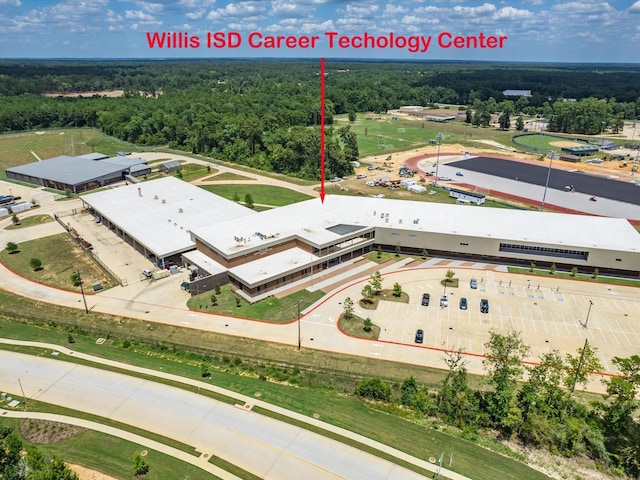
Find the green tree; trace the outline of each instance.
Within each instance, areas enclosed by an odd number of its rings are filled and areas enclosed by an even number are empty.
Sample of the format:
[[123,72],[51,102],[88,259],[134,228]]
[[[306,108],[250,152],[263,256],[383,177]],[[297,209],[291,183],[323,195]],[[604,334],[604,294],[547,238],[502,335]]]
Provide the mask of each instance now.
[[506,110],[502,112],[502,113],[499,117],[499,121],[498,119],[499,125],[501,130],[507,130],[510,128],[511,124],[510,116],[509,111]]
[[351,123],[355,122],[357,117],[356,116],[356,112],[354,111],[349,111],[348,115],[348,119]]
[[12,223],[15,227],[16,226],[20,224],[20,220],[17,214],[13,214],[12,217]]
[[237,203],[240,202],[240,195],[236,192],[234,192],[232,197],[233,201]]
[[41,270],[42,268],[42,262],[39,258],[33,257],[32,259],[31,257],[30,264],[31,268],[35,271]]
[[218,299],[216,295],[214,294],[213,294],[210,296],[211,306],[214,307],[218,305]]
[[476,427],[480,418],[479,397],[468,387],[468,379],[466,366],[468,362],[464,358],[462,350],[445,352],[444,360],[448,368],[448,372],[438,390],[437,401],[438,412],[447,423],[454,425],[460,428],[472,427]]
[[72,285],[77,287],[78,286],[81,284],[82,280],[81,276],[79,271],[74,271],[70,276],[70,278]]
[[139,454],[135,454],[133,461],[133,468],[135,476],[143,476],[148,473],[150,468],[146,458]]
[[529,354],[529,347],[523,343],[519,332],[512,331],[505,335],[490,330],[490,338],[485,344],[486,357],[482,362],[487,371],[489,382],[494,389],[486,395],[488,413],[495,425],[510,433],[515,426],[512,422],[518,416],[513,407],[518,382],[521,378],[524,371],[522,360]]
[[401,252],[401,248],[398,244],[395,248],[395,252],[396,252],[395,256],[398,257],[400,256]]
[[372,321],[368,316],[363,322],[363,328],[365,332],[370,332],[372,329],[373,325]]
[[381,245],[378,245],[377,250],[376,258],[381,258],[382,254],[382,249]]
[[402,287],[400,283],[396,282],[393,287],[393,296],[397,297],[401,297],[403,292]]
[[415,378],[412,376],[404,379],[401,385],[401,404],[407,406],[413,406],[419,391],[417,382]]
[[361,292],[361,294],[363,297],[365,302],[368,303],[372,303],[373,298],[375,294],[371,284],[367,283],[368,284],[365,284]]
[[348,320],[352,317],[354,310],[354,303],[350,297],[346,297],[344,301],[343,302],[344,318]]
[[585,340],[585,345],[577,350],[577,355],[566,354],[566,362],[568,365],[568,372],[565,379],[565,384],[572,395],[577,385],[581,385],[586,386],[590,374],[594,372],[598,372],[603,370],[602,365],[597,355],[597,348],[593,347]]
[[455,272],[453,270],[449,269],[448,269],[445,275],[445,281],[447,284],[451,284],[452,283],[455,276]]
[[530,263],[530,267],[529,271],[531,272],[535,272],[534,271],[536,267],[536,264],[533,262]]
[[550,269],[550,274],[555,274],[557,268],[555,262],[551,264]]
[[422,258],[425,259],[428,257],[428,251],[425,249],[423,249],[421,253]]
[[245,196],[244,202],[246,207],[249,208],[253,209],[254,207],[253,199],[251,195],[252,194],[247,193]]
[[12,242],[8,242],[5,247],[7,251],[9,254],[13,254],[17,252],[19,249],[18,245],[16,243]]
[[378,295],[382,289],[383,278],[380,272],[381,271],[375,271],[370,277],[369,283],[373,289],[374,295]]
[[523,131],[525,126],[525,123],[521,115],[516,118],[516,130],[519,131]]
[[355,394],[359,396],[373,400],[387,401],[391,400],[392,388],[380,378],[376,377],[371,379],[364,379],[359,382],[358,383],[355,388]]

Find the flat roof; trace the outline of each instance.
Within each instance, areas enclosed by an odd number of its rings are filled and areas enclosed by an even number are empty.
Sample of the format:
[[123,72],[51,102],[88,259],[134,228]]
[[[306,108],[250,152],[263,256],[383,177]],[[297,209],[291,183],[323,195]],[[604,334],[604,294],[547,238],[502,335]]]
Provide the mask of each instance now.
[[190,235],[191,230],[211,226],[214,230],[219,223],[248,216],[256,216],[256,212],[205,190],[173,177],[166,177],[161,179],[119,187],[82,196],[82,200],[119,227],[138,242],[159,258],[193,249],[195,244]]
[[256,215],[235,218],[219,224],[192,229],[192,234],[230,258],[278,244],[284,239],[298,237],[318,248],[338,242],[343,236],[326,229],[338,224],[361,225],[365,228],[382,227],[393,229],[439,233],[550,245],[563,246],[567,248],[595,248],[625,252],[640,252],[640,235],[625,219],[544,212],[464,206],[413,201],[327,195],[323,205],[318,198],[262,212]]
[[297,247],[294,247],[290,249],[270,255],[262,256],[256,252],[256,258],[252,261],[229,269],[230,273],[238,277],[250,287],[264,283],[265,280],[270,280],[281,277],[290,273],[299,271],[302,266],[307,265],[319,258]]
[[117,165],[106,161],[92,161],[85,158],[67,156],[65,155],[41,161],[13,167],[7,168],[5,172],[12,172],[16,174],[24,175],[48,180],[69,185],[78,185],[109,176],[120,173],[127,168],[121,165]]

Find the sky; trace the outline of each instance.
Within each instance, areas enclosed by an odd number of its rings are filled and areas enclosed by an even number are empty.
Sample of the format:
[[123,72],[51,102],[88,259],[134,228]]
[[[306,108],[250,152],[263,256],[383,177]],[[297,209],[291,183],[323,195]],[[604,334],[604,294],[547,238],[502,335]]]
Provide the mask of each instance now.
[[[173,58],[269,57],[493,61],[599,63],[638,63],[640,56],[640,0],[581,1],[521,0],[516,2],[449,0],[247,0],[165,0],[145,1],[111,0],[0,0],[0,58]],[[168,46],[168,33],[178,32],[175,45]],[[283,36],[280,48],[274,48],[269,42]]]

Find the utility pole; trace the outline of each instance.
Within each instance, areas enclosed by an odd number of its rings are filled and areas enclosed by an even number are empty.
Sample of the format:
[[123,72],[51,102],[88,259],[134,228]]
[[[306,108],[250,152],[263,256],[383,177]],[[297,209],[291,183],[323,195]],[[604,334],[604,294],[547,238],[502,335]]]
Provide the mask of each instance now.
[[18,378],[18,382],[20,389],[22,393],[24,406],[24,407],[26,411],[27,405],[27,398],[24,392],[23,386],[22,386],[20,378]]
[[549,155],[550,155],[550,163],[548,169],[545,186],[543,194],[543,196],[541,204],[541,211],[544,211],[544,207],[550,176],[552,165],[553,160],[555,157],[555,151],[551,151]]
[[438,144],[436,161],[436,165],[435,180],[434,185],[437,185],[438,179],[439,160],[440,150],[441,144],[444,137],[444,135],[440,132],[439,132],[436,137]]
[[84,290],[83,285],[83,281],[79,269],[77,272],[78,276],[79,284],[80,287],[86,313],[89,313],[89,310],[87,304]]

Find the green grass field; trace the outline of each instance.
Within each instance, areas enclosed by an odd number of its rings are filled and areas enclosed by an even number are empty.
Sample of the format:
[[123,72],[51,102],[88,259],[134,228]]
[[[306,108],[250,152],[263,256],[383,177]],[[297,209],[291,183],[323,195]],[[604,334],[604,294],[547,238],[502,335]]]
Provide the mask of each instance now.
[[229,181],[233,180],[246,181],[255,181],[254,178],[241,175],[230,172],[224,172],[224,173],[206,178],[207,181]]
[[7,230],[13,230],[51,222],[54,221],[53,217],[47,214],[39,214],[27,216],[23,217],[23,213],[18,214],[19,224],[12,224],[4,228]]
[[42,160],[62,155],[68,155],[72,156],[95,152],[99,152],[113,157],[118,151],[131,149],[131,145],[107,137],[95,130],[87,128],[78,128],[74,129],[55,129],[38,132],[13,133],[0,135],[0,178],[6,178],[4,170],[9,167],[38,161],[32,151]]
[[[67,290],[80,292],[80,287],[74,287],[71,281],[71,274],[79,269],[83,279],[86,292],[90,292],[92,283],[101,282],[104,289],[117,285],[113,278],[106,272],[66,233],[54,235],[18,244],[19,252],[10,254],[5,249],[0,252],[0,262],[13,271],[31,280],[51,286]],[[42,270],[34,271],[30,264],[30,260],[35,257],[42,261]]]
[[265,185],[243,185],[222,184],[220,185],[200,185],[201,188],[233,201],[234,194],[238,195],[241,201],[244,201],[246,194],[251,194],[254,204],[263,204],[273,206],[283,206],[307,200],[313,197],[281,187]]
[[301,300],[300,310],[303,310],[324,296],[324,292],[320,291],[311,292],[303,290],[282,298],[270,297],[252,304],[240,299],[240,307],[237,306],[236,299],[241,297],[235,295],[230,285],[225,285],[221,290],[221,294],[216,296],[217,306],[212,306],[211,296],[215,293],[212,291],[191,297],[187,303],[188,307],[195,310],[254,319],[275,323],[289,323],[297,318],[297,302]]

